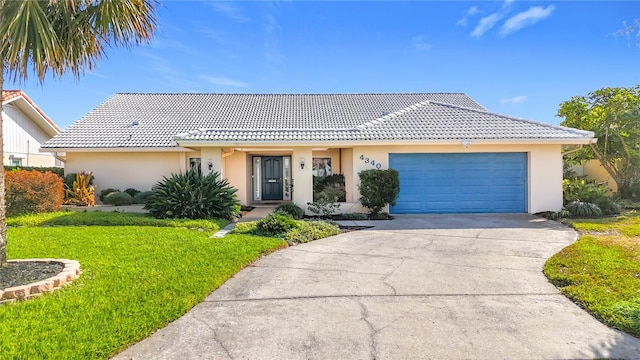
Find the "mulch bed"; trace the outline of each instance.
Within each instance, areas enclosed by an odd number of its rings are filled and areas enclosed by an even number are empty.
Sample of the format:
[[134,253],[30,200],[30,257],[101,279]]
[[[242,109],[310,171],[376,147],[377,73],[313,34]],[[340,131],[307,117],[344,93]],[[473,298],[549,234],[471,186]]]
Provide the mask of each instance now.
[[22,262],[10,262],[5,266],[0,268],[0,289],[8,288],[21,285],[25,285],[47,279],[60,273],[64,268],[64,264],[59,262],[49,261],[26,261]]

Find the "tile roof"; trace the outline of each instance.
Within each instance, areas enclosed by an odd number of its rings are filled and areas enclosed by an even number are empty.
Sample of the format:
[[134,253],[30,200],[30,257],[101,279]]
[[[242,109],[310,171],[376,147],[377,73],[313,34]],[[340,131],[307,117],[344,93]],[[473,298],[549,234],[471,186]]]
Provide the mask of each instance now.
[[593,137],[591,133],[533,122],[492,113],[462,93],[407,93],[403,94],[116,94],[45,144],[42,148],[81,148],[174,147],[177,141],[288,142],[304,141],[417,140],[477,139],[583,139]]

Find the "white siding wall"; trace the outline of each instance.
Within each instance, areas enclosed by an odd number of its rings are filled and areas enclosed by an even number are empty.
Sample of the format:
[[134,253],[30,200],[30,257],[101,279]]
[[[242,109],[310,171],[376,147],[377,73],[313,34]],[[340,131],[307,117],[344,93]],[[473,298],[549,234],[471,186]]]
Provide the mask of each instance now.
[[4,149],[5,153],[4,160],[4,165],[11,165],[10,156],[13,155],[22,159],[22,166],[56,166],[56,161],[53,155],[45,153],[41,153],[39,150],[42,144],[51,138],[17,107],[11,104],[3,105],[3,121]]

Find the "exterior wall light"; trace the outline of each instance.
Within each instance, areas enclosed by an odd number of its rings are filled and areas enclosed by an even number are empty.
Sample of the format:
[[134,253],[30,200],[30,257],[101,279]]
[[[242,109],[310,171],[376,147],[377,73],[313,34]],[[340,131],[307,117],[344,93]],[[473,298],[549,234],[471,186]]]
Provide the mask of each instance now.
[[208,169],[211,171],[213,167],[212,161],[208,161]]
[[304,169],[305,165],[305,159],[303,158],[301,159],[300,160],[300,168],[303,169]]

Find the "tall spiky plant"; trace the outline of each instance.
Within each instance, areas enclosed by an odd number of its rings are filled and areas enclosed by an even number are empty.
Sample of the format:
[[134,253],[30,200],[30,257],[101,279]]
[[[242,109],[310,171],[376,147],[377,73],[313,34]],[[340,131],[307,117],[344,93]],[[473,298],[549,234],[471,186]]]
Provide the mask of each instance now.
[[[31,75],[35,75],[41,83],[48,73],[60,77],[69,72],[78,79],[86,70],[92,70],[110,47],[129,47],[150,41],[154,33],[157,22],[155,16],[157,0],[0,0],[0,53],[2,57],[0,64],[0,94],[2,93],[5,76],[13,81],[24,81]],[[0,267],[6,264],[6,217],[4,178],[4,167],[0,167]],[[0,132],[0,157],[4,158],[4,139]],[[0,116],[0,131],[2,127],[2,117]],[[2,106],[0,101],[0,114],[2,113]]]

